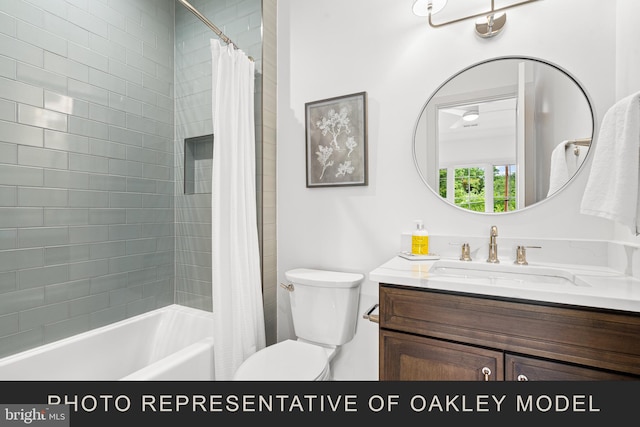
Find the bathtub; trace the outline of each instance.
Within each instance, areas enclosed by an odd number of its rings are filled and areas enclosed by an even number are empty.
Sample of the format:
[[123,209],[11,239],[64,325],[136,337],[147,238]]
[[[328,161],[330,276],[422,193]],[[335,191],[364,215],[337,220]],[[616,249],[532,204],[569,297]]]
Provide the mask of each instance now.
[[210,312],[177,305],[170,305],[165,307],[105,326],[0,359],[0,380],[158,380],[214,380],[213,349],[213,318]]

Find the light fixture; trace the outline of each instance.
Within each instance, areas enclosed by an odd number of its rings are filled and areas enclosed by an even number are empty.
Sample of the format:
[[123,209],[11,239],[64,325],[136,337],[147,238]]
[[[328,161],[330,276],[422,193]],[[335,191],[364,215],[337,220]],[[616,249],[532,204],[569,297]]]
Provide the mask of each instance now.
[[479,18],[475,24],[476,33],[479,37],[486,38],[490,38],[495,36],[501,32],[506,23],[506,13],[495,13],[502,11],[518,6],[537,1],[539,0],[525,0],[495,9],[495,0],[490,0],[491,4],[490,10],[484,12],[466,16],[448,21],[439,23],[434,23],[431,18],[435,14],[445,7],[447,0],[415,0],[413,7],[413,13],[419,16],[427,16],[429,25],[434,28],[436,28],[468,19],[473,18]]
[[[435,14],[439,12],[446,6],[447,0],[416,0],[413,5],[413,13],[418,16],[424,17]],[[431,7],[431,10],[428,8]]]
[[479,111],[477,107],[471,109],[464,112],[462,116],[463,120],[468,122],[476,120],[479,118]]

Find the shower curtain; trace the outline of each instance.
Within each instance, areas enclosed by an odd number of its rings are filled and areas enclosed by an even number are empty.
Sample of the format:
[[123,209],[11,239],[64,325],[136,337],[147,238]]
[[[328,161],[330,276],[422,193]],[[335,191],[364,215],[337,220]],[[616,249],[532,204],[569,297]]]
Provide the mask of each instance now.
[[256,199],[254,104],[254,74],[255,64],[241,51],[230,45],[223,46],[218,40],[211,40],[212,64],[212,104],[214,143],[212,185],[212,291],[214,324],[214,363],[216,380],[229,380],[242,362],[249,356],[265,346],[265,338],[257,226]]

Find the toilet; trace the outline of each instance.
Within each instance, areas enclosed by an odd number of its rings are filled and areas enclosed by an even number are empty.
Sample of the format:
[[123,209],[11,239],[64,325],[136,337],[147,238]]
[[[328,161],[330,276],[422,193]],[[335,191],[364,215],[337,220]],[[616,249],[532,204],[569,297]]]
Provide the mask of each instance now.
[[289,298],[296,339],[287,339],[267,347],[253,354],[244,361],[234,374],[234,380],[258,381],[327,381],[332,379],[330,364],[340,347],[353,339],[355,334],[360,287],[365,276],[361,274],[302,268],[288,270],[284,275],[288,281]]

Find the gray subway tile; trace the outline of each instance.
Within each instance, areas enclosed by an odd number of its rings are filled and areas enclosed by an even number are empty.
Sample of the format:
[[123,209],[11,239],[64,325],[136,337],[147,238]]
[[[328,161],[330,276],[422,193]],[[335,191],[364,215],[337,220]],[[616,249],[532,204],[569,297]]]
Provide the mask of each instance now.
[[48,247],[44,249],[44,261],[45,265],[53,265],[66,264],[74,262],[84,261],[89,259],[89,245],[68,245],[66,246],[62,246]]
[[45,286],[45,304],[57,303],[59,302],[68,301],[89,295],[90,293],[90,280],[88,279],[75,281]]
[[[0,77],[0,88],[2,92],[2,97],[6,99],[15,101],[19,103],[23,103],[40,107],[43,107],[44,90],[43,88],[35,86],[14,80],[6,79]],[[2,45],[5,40],[4,36],[0,35],[0,54],[2,54]],[[12,44],[15,40],[13,38]],[[19,60],[21,58],[15,58]]]
[[[44,96],[44,108],[48,110],[56,111],[67,114],[88,118],[89,103],[72,97],[48,91],[45,91]],[[46,142],[46,132],[45,134],[45,144]]]
[[116,193],[112,192],[110,195],[110,208],[143,208],[143,199],[140,194],[128,193]]
[[67,265],[60,265],[56,266],[49,266],[31,269],[27,269],[18,271],[18,287],[21,289],[27,289],[47,285],[69,281],[69,273]]
[[43,170],[38,168],[34,168],[21,166],[0,164],[0,181],[5,185],[39,186],[43,186]]
[[16,273],[12,271],[10,272],[0,273],[0,295],[7,292],[16,291]]
[[143,146],[143,139],[144,135],[142,133],[133,131],[127,129],[114,126],[109,126],[109,139],[110,141],[124,144],[128,145]]
[[157,165],[143,164],[143,177],[146,178],[161,180],[167,181],[172,179],[173,175],[172,169],[167,167]]
[[108,233],[109,240],[114,241],[132,239],[138,238],[142,236],[142,224],[126,224],[124,225],[110,225]]
[[[117,191],[126,191],[126,178],[120,176],[102,175],[91,174],[89,177],[89,189],[94,190]],[[119,207],[117,206],[110,206],[113,207]]]
[[173,221],[173,210],[169,209],[127,209],[127,223],[133,224],[134,223],[164,223]]
[[71,189],[89,189],[89,175],[86,173],[52,169],[44,169],[44,186],[47,187]]
[[108,159],[97,156],[69,153],[69,169],[72,170],[99,173],[109,173],[109,163]]
[[[106,56],[98,54],[83,46],[73,43],[69,43],[68,52],[68,58],[83,64],[87,65],[91,68],[95,68],[106,71],[108,70],[108,59]],[[106,23],[102,20],[102,24],[106,27]],[[93,28],[88,30],[93,31]]]
[[109,259],[109,273],[119,273],[132,271],[142,269],[143,267],[143,255],[132,255],[130,256],[118,257]]
[[0,120],[11,122],[16,122],[16,103],[14,102],[3,99],[0,99]]
[[16,313],[0,316],[0,337],[1,337],[17,333],[19,330],[19,322],[18,315]]
[[142,164],[137,162],[128,161],[116,159],[108,159],[108,173],[110,174],[126,176],[131,177],[142,177]]
[[0,142],[0,163],[13,164],[17,164],[17,144],[11,143],[4,143]]
[[124,241],[116,241],[112,242],[104,242],[93,244],[89,248],[90,259],[99,259],[117,257],[123,256],[127,254],[126,249],[126,245]]
[[101,208],[105,208],[109,206],[109,199],[108,192],[94,191],[69,190],[69,207],[78,207]]
[[40,306],[44,303],[44,287],[37,288],[24,290],[20,290],[2,295],[0,299],[0,315],[17,312]]
[[72,336],[88,331],[90,329],[89,322],[89,315],[81,315],[44,325],[44,336],[45,344],[50,343]]
[[[154,266],[159,266],[167,264],[173,264],[175,260],[174,253],[173,251],[166,251],[164,252],[158,252],[143,254],[143,259],[142,264],[143,268]],[[209,270],[209,276],[210,278],[211,269],[207,269]]]
[[23,248],[53,246],[63,245],[68,243],[69,237],[67,227],[39,227],[35,228],[23,228],[18,230],[18,247]]
[[[75,99],[87,99],[82,96],[86,93],[82,90],[88,79],[88,66],[84,65],[72,60],[50,52],[44,52],[44,69],[51,71],[68,77],[68,81],[67,94]],[[77,38],[73,39],[77,42]]]
[[67,302],[61,302],[22,311],[19,314],[20,330],[24,331],[69,318],[69,306]]
[[69,116],[68,127],[69,132],[78,135],[102,139],[108,139],[108,126],[104,123],[75,116]]
[[157,188],[155,180],[148,179],[134,178],[127,178],[127,191],[131,192],[144,193],[155,193]]
[[108,226],[101,226],[93,225],[95,226],[79,227],[70,227],[69,229],[70,243],[85,243],[100,242],[108,240]]
[[95,155],[109,158],[126,159],[126,146],[123,144],[111,142],[104,140],[91,138],[89,144],[89,150],[92,155]]
[[27,208],[7,207],[9,208],[0,207],[0,228],[26,227],[33,226],[43,226],[43,208]]
[[112,274],[94,278],[91,279],[91,294],[95,294],[100,293],[107,292],[127,287],[128,283],[128,278],[127,273],[121,273],[117,274]]
[[89,224],[122,224],[126,223],[126,209],[90,209],[89,214]]
[[52,130],[45,130],[44,137],[44,146],[47,148],[67,151],[87,154],[89,151],[89,143],[87,137],[64,132],[60,132]]
[[152,195],[150,194],[145,194],[141,197],[143,197],[143,208],[168,208],[172,207],[173,197],[169,195],[160,195],[156,194]]
[[132,146],[128,146],[126,152],[126,159],[132,161],[155,164],[157,161],[157,152],[153,150]]
[[42,328],[37,328],[31,330],[10,335],[0,338],[0,357],[18,353],[41,345],[44,343],[44,336]]
[[[140,115],[142,114],[142,107],[143,103],[137,100],[124,96],[116,94],[110,93],[109,96],[109,106],[112,108],[122,111],[122,112]],[[140,141],[138,145],[142,145],[142,139],[143,138],[139,137]],[[110,138],[111,136],[111,131],[112,127],[110,127]],[[128,132],[132,132],[125,129]],[[116,135],[114,138],[118,138]]]
[[[8,78],[15,81],[16,71],[16,62],[14,59],[5,57],[0,57],[0,76]],[[2,33],[7,27],[1,21],[8,17],[5,15],[0,15],[0,26]]]
[[65,132],[67,129],[67,115],[57,112],[31,106],[20,104],[18,108],[18,121],[21,123],[33,126]]
[[43,129],[13,122],[0,121],[0,141],[24,145],[27,145],[39,147],[43,147],[44,136]]
[[156,243],[156,239],[150,238],[152,239],[144,239],[130,240],[126,242],[126,248],[127,254],[137,254],[144,253],[155,252],[157,247]]
[[41,148],[37,147],[19,146],[18,149],[18,163],[21,165],[60,169],[68,169],[69,163],[69,157],[68,153],[60,151]]
[[109,295],[106,293],[99,294],[95,294],[84,297],[74,300],[69,303],[69,307],[71,316],[76,316],[88,314],[100,310],[105,309],[109,307]]
[[60,93],[67,93],[67,80],[66,76],[60,75],[46,70],[39,66],[34,66],[19,62],[17,64],[16,75],[18,80],[37,87],[54,91]]
[[44,208],[44,225],[50,226],[61,225],[84,225],[88,224],[89,210],[87,209],[60,209],[50,208],[52,209]]
[[126,113],[122,111],[104,106],[96,104],[91,104],[89,110],[89,118],[96,121],[110,125],[122,127],[126,127]]
[[17,229],[0,229],[0,250],[9,249],[13,249],[17,247]]
[[106,309],[94,312],[89,315],[90,319],[90,327],[95,328],[107,325],[122,320],[126,319],[126,310],[125,306],[117,306],[115,307],[110,307]]
[[[138,300],[142,298],[142,286],[136,286],[116,290],[109,292],[110,306],[122,305]],[[128,316],[130,315],[128,312]]]
[[149,282],[154,281],[158,279],[157,268],[155,267],[134,271],[128,273],[128,282],[129,286],[134,286]]
[[18,190],[18,206],[31,207],[43,206],[44,207],[63,207],[67,206],[68,200],[68,191],[61,189],[21,187]]
[[0,206],[4,207],[11,206],[17,206],[17,194],[16,187],[0,186]]
[[69,264],[69,280],[76,280],[102,276],[108,274],[109,265],[107,260],[94,260],[90,261]]

